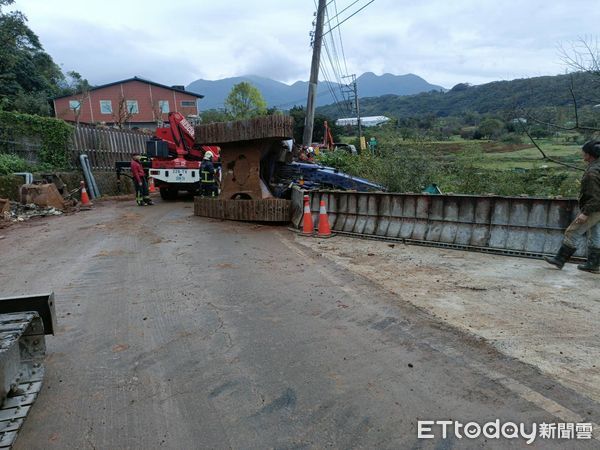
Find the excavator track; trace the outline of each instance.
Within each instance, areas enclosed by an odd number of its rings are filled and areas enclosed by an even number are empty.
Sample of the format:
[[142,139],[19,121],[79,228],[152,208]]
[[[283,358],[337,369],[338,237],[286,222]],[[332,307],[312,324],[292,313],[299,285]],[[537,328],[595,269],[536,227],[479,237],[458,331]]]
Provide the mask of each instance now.
[[268,222],[289,222],[291,218],[291,212],[292,204],[291,200],[277,199],[251,200],[230,200],[196,197],[194,201],[194,215],[229,220]]
[[287,116],[277,115],[232,122],[201,125],[195,128],[196,145],[216,145],[220,147],[222,173],[221,192],[218,199],[196,197],[194,211],[195,215],[214,218],[247,221],[289,222],[291,215],[291,201],[274,198],[268,187],[269,175],[264,174],[268,169],[269,161],[276,156],[281,149],[281,141],[293,137],[293,119]]
[[45,334],[53,334],[55,325],[53,293],[39,296],[26,297],[0,298],[0,449],[12,447],[25,420],[42,387],[44,372],[43,361],[46,353]]

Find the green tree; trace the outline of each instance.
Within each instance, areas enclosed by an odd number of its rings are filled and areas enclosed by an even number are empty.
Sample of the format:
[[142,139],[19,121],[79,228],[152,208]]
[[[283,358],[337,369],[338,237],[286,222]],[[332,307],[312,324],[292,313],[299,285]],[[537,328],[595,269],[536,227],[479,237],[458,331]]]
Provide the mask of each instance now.
[[[327,120],[334,142],[339,142],[339,138],[343,133],[343,127],[336,125],[335,120],[323,114],[316,114],[314,118],[313,135],[313,142],[324,142],[325,130],[324,124]],[[304,107],[299,106],[295,106],[290,109],[289,114],[294,120],[294,127],[293,136],[295,141],[301,143],[303,138],[304,127],[306,114]]]
[[4,109],[46,115],[51,114],[47,98],[59,92],[59,85],[64,77],[60,69],[43,49],[38,37],[27,25],[27,19],[20,11],[5,12],[2,8],[14,4],[14,0],[0,0],[0,103]]
[[206,124],[218,122],[225,122],[229,120],[229,117],[226,111],[222,109],[210,109],[200,113],[202,124]]
[[247,82],[242,82],[234,85],[225,102],[226,110],[232,120],[247,119],[267,114],[267,104],[259,90]]
[[76,123],[78,127],[81,111],[89,100],[89,92],[92,87],[87,80],[82,77],[77,71],[69,71],[61,84],[59,95],[74,95],[78,103],[76,108],[72,108],[76,119]]
[[306,113],[304,107],[299,106],[295,106],[290,109],[289,114],[294,120],[294,126],[293,135],[295,142],[302,143],[304,128],[304,124]]
[[490,139],[497,138],[501,135],[505,128],[504,123],[500,120],[492,118],[487,118],[482,121],[479,127],[479,131],[483,137]]

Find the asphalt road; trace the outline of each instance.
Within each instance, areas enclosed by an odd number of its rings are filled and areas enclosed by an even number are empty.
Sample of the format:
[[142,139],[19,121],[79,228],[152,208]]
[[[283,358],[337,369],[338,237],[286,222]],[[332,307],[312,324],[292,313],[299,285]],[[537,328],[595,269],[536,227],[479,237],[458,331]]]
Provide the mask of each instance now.
[[600,406],[522,363],[506,358],[484,343],[460,333],[398,298],[408,293],[394,294],[322,258],[286,228],[217,221],[192,216],[191,203],[162,203],[141,209],[128,202],[106,202],[87,212],[39,221],[1,231],[0,262],[1,293],[6,296],[49,291],[56,292],[59,333],[49,338],[45,385],[17,440],[16,449],[87,448],[97,449],[296,448],[397,448],[428,449],[475,448],[600,448],[600,441],[538,439],[530,446],[523,439],[441,438],[441,428],[434,428],[435,439],[417,439],[417,420],[504,421],[531,423],[600,420]]

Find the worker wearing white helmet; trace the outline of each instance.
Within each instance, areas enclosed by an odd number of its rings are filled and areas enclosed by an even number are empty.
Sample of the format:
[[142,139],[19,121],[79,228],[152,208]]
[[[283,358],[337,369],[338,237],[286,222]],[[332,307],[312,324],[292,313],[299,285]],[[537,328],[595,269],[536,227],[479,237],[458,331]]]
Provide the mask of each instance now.
[[214,197],[218,195],[218,190],[215,178],[216,170],[212,162],[214,155],[212,151],[206,151],[203,157],[203,160],[200,167],[201,182],[201,196],[206,197]]

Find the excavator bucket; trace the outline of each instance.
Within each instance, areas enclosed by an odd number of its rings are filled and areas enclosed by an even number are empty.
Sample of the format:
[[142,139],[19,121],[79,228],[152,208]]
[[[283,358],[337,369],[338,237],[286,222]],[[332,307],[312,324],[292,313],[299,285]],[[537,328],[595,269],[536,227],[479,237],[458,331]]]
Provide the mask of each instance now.
[[26,204],[30,204],[32,203],[42,207],[53,207],[60,210],[64,210],[66,206],[65,202],[62,196],[59,192],[55,184],[51,183],[46,184],[26,184],[21,186],[20,195],[21,203]]
[[0,298],[0,449],[12,447],[18,432],[30,410],[41,389],[44,372],[43,364],[46,351],[45,335],[54,333],[56,326],[56,318],[54,310],[54,294],[50,293],[41,295],[4,298]]
[[258,221],[289,221],[291,216],[291,201],[282,199],[274,199],[264,179],[270,162],[281,148],[281,141],[292,138],[293,132],[293,118],[286,116],[277,115],[232,122],[210,124],[197,126],[195,130],[196,144],[203,145],[218,145],[221,149],[221,162],[222,170],[221,193],[218,199],[196,197],[194,212],[199,216],[237,220]]

